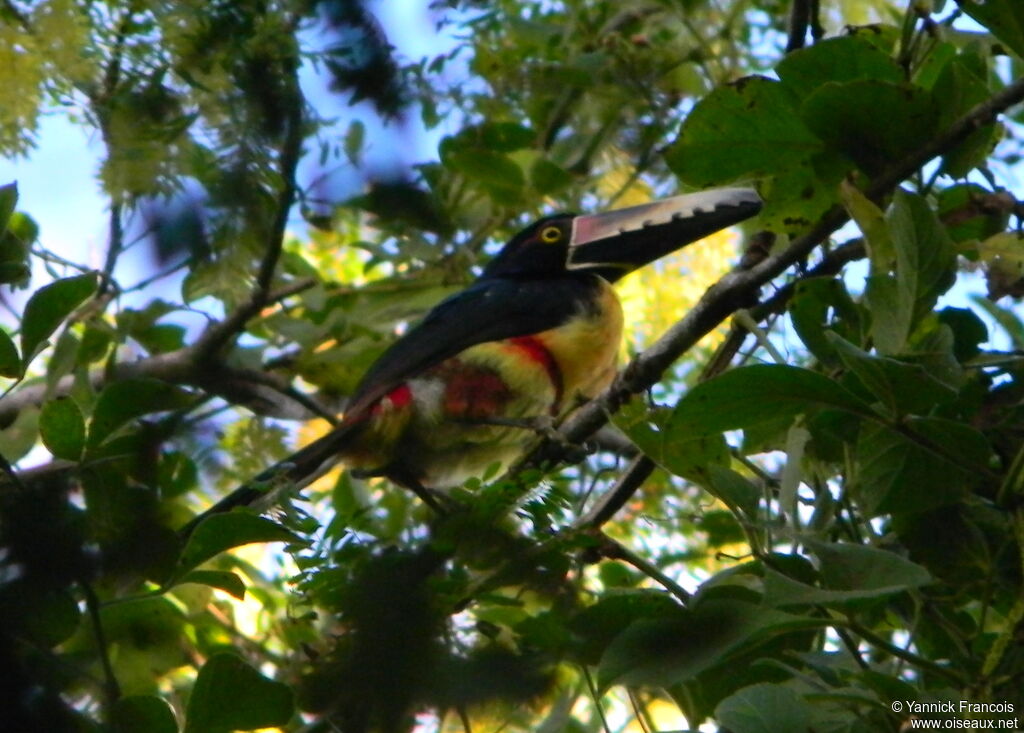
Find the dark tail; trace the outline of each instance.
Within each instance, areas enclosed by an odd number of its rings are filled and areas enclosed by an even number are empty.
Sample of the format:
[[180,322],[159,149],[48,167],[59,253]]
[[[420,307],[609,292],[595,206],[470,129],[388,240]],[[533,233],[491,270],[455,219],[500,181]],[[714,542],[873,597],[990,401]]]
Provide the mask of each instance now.
[[179,536],[187,538],[199,523],[209,516],[227,512],[237,507],[249,506],[266,499],[269,507],[283,491],[293,490],[305,486],[335,464],[363,421],[344,421],[330,432],[265,470],[254,478],[238,487],[205,511],[195,517],[179,530]]

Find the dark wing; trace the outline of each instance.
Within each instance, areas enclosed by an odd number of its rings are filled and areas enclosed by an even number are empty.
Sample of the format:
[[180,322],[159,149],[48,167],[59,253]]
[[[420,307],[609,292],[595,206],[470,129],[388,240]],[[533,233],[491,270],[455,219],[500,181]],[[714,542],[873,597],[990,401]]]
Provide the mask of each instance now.
[[501,278],[480,280],[434,307],[423,320],[387,349],[369,369],[354,392],[347,415],[358,414],[406,380],[474,345],[542,332],[562,324],[578,311],[597,285],[596,277],[569,276],[542,280],[520,280]]

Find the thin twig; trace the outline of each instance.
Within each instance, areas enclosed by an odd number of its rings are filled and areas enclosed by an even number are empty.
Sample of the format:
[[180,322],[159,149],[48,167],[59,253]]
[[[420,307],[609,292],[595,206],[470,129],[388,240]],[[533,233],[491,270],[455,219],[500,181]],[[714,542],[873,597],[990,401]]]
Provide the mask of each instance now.
[[598,714],[602,724],[602,727],[605,733],[611,733],[611,729],[603,709],[601,702],[601,697],[589,669],[582,666],[582,672],[586,680],[588,688],[592,697],[594,703],[594,707]]
[[806,36],[811,19],[811,5],[810,0],[792,0],[789,18],[788,38],[785,50],[787,54],[805,47]]
[[93,634],[104,675],[104,691],[108,707],[112,707],[119,699],[121,694],[119,684],[113,670],[108,651],[107,644],[100,616],[100,601],[89,583],[83,580],[78,583],[85,598],[85,603],[92,627]]
[[[579,519],[576,526],[592,528],[598,528],[611,519],[614,515],[639,489],[656,467],[654,462],[645,455],[638,455],[609,490],[596,501],[590,510]],[[845,263],[864,256],[863,244],[860,239],[835,249],[814,268],[806,274],[777,291],[774,296],[749,311],[750,319],[755,322],[762,320],[768,315],[782,310],[795,291],[797,282],[838,272]],[[726,369],[739,349],[749,330],[739,322],[734,320],[730,334],[705,367],[699,381],[704,381],[720,373]]]
[[[565,454],[561,444],[578,444],[607,422],[610,415],[633,396],[651,388],[678,358],[735,311],[750,304],[756,297],[761,287],[804,259],[833,233],[847,222],[849,217],[843,208],[836,205],[823,214],[807,233],[795,239],[785,251],[767,257],[748,269],[735,269],[709,288],[695,306],[648,350],[638,355],[603,394],[581,408],[561,426],[562,439],[558,445],[544,444],[520,463],[520,467],[556,462]],[[901,182],[929,161],[959,144],[977,129],[994,121],[999,114],[1024,99],[1024,78],[1016,81],[974,108],[958,120],[944,133],[927,142],[922,148],[900,160],[865,188],[864,194],[870,199],[877,200],[887,195]]]
[[629,500],[653,472],[656,467],[655,462],[645,455],[640,454],[633,458],[626,470],[621,474],[612,487],[599,498],[593,505],[576,523],[579,528],[598,528],[611,519]]
[[641,729],[641,733],[652,733],[653,727],[645,707],[638,698],[636,691],[632,688],[627,688],[627,693],[635,718]]
[[[747,304],[762,286],[794,264],[799,262],[847,221],[848,216],[842,208],[834,205],[808,233],[798,238],[782,253],[768,257],[748,269],[736,269],[710,288],[692,310],[674,326],[648,351],[638,354],[606,392],[582,408],[561,426],[562,439],[553,446],[550,442],[541,446],[514,469],[558,461],[565,445],[579,444],[606,423],[611,413],[632,396],[652,387],[672,363],[727,317]],[[959,143],[976,129],[993,120],[1000,112],[1024,99],[1024,82],[1023,78],[976,107],[940,136],[884,173],[864,191],[869,198],[877,199],[887,194],[901,181],[926,162]],[[653,470],[654,463],[642,455],[633,461],[626,473],[583,519],[588,525],[599,526],[624,505]],[[841,246],[827,255],[805,278],[837,273],[846,262],[863,256],[863,244],[859,241]],[[749,330],[734,325],[733,333],[706,368],[703,379],[726,369]],[[751,311],[755,321],[783,308],[795,291],[795,283],[789,283],[768,300]]]
[[870,669],[870,665],[865,661],[860,653],[857,643],[852,639],[846,629],[837,627],[833,627],[833,629],[859,667],[864,670]]
[[689,603],[690,593],[654,565],[619,542],[601,533],[602,549],[602,554],[611,559],[618,559],[625,562],[662,585],[683,604]]
[[110,215],[107,253],[96,295],[100,297],[113,288],[114,282],[113,274],[123,248],[123,236],[124,232],[122,219],[123,205],[121,201],[115,201],[111,206]]
[[212,358],[239,335],[251,318],[257,314],[268,302],[272,283],[282,251],[288,216],[297,194],[296,171],[301,156],[303,137],[303,98],[293,68],[292,89],[293,94],[287,119],[285,135],[279,157],[279,172],[282,182],[277,198],[274,216],[252,293],[248,301],[222,321],[212,326],[200,336],[195,345],[197,354],[201,360]]
[[929,672],[944,679],[958,689],[963,686],[964,680],[953,670],[942,666],[888,641],[869,629],[855,622],[850,621],[844,622],[834,619],[829,623],[835,627],[845,627],[862,638],[868,643],[912,665],[921,671]]

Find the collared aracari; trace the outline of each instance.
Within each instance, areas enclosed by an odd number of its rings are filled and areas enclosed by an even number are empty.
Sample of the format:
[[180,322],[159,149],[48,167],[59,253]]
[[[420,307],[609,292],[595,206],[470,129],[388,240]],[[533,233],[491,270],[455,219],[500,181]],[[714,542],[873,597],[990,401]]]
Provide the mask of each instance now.
[[256,501],[268,482],[301,483],[339,459],[363,475],[382,475],[430,500],[425,488],[438,489],[455,486],[497,464],[505,468],[538,441],[537,431],[525,426],[541,416],[558,419],[605,388],[614,376],[623,325],[623,312],[611,284],[626,274],[677,249],[758,213],[762,203],[751,189],[727,188],[680,196],[610,212],[580,216],[565,214],[544,217],[513,236],[469,287],[441,302],[379,357],[364,376],[338,426],[222,500],[209,512],[217,512]]

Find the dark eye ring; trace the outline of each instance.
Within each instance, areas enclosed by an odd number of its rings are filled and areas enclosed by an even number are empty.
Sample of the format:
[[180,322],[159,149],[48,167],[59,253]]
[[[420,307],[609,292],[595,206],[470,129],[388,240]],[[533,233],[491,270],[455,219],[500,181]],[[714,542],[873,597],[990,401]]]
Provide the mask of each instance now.
[[556,243],[562,238],[562,232],[558,227],[552,226],[548,226],[542,230],[540,237],[543,242],[548,243]]

